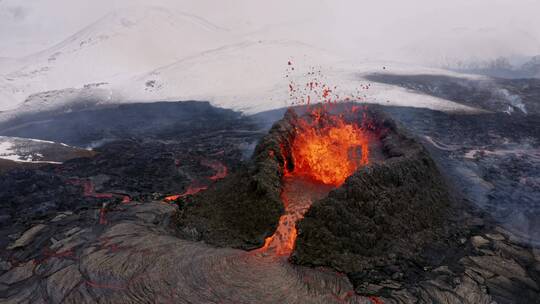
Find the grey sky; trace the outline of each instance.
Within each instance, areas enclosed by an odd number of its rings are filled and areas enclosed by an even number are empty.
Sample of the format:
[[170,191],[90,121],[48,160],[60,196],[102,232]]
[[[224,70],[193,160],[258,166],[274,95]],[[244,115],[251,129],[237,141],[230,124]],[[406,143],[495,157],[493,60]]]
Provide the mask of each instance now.
[[375,1],[353,0],[284,0],[270,1],[248,0],[150,0],[0,0],[0,57],[18,57],[42,50],[55,44],[111,11],[129,6],[154,5],[191,13],[203,17],[212,22],[239,32],[248,32],[259,29],[262,36],[267,34],[275,38],[297,39],[328,48],[352,57],[433,63],[462,59],[466,60],[488,58],[500,56],[540,55],[540,0],[457,0],[448,1],[430,0],[381,0]]

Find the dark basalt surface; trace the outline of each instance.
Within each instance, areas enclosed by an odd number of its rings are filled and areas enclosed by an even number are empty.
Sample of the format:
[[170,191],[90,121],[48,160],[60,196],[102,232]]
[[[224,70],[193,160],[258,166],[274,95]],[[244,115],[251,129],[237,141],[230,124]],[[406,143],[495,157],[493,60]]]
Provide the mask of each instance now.
[[[103,203],[110,204],[122,200],[124,196],[139,201],[161,199],[166,196],[184,193],[190,186],[205,187],[215,182],[209,178],[217,173],[208,163],[218,163],[230,172],[236,170],[250,145],[262,136],[253,122],[236,112],[211,107],[208,103],[164,103],[152,104],[147,107],[143,105],[120,106],[121,109],[109,109],[112,113],[102,109],[81,113],[62,114],[58,120],[46,120],[49,125],[40,130],[38,126],[31,124],[16,129],[22,132],[32,132],[29,136],[45,139],[53,138],[60,141],[79,142],[85,146],[102,139],[93,137],[96,133],[106,133],[108,139],[113,130],[118,134],[129,133],[129,138],[104,141],[100,147],[94,149],[93,157],[76,158],[60,164],[35,165],[17,164],[0,176],[0,246],[5,245],[9,242],[8,236],[15,236],[37,220],[45,219],[58,212],[65,211],[77,212],[92,209],[100,209]],[[81,122],[86,128],[69,129],[70,125],[86,114],[88,118],[102,115],[117,119],[111,122],[86,120]],[[144,117],[154,117],[168,111],[165,120],[148,123],[146,127],[130,128],[133,124],[138,125]],[[131,109],[133,113],[122,119],[123,109]],[[85,184],[93,186],[93,193],[85,193]],[[54,131],[64,127],[68,128],[60,134]],[[180,127],[176,135],[170,129],[175,127]]]
[[[445,251],[452,252],[451,248],[458,247],[457,237],[466,227],[452,220],[457,214],[452,208],[452,202],[447,186],[436,165],[427,152],[416,140],[378,111],[371,111],[374,121],[381,122],[378,128],[386,130],[381,137],[383,152],[387,158],[382,162],[374,163],[358,170],[339,188],[331,192],[328,197],[314,203],[303,219],[297,224],[298,236],[292,259],[295,263],[314,266],[330,266],[347,274],[368,273],[375,269],[394,268],[394,272],[408,273],[413,277],[400,279],[417,279],[415,272],[426,267],[432,267],[445,258]],[[377,277],[364,276],[362,282],[368,282]],[[428,253],[429,249],[438,251]]]
[[390,122],[383,126],[387,131],[381,139],[384,153],[388,158],[381,163],[372,164],[360,169],[346,181],[342,187],[331,192],[327,198],[314,203],[298,226],[300,231],[294,257],[297,262],[304,263],[331,265],[345,272],[363,269],[374,262],[370,257],[380,259],[384,256],[405,256],[409,258],[417,254],[418,249],[444,236],[442,230],[449,213],[450,199],[447,188],[435,164],[424,148],[411,137],[406,135]]
[[176,221],[181,235],[195,240],[203,240],[213,245],[246,249],[254,249],[262,246],[266,237],[270,236],[275,230],[280,217],[284,210],[283,204],[280,198],[282,178],[286,155],[283,147],[292,139],[294,112],[287,112],[285,118],[274,125],[266,136],[261,139],[250,161],[234,174],[229,176],[213,185],[207,190],[197,195],[178,199],[179,210],[176,216]]
[[[456,176],[451,174],[442,175],[429,153],[418,140],[392,121],[383,111],[401,119],[402,109],[370,106],[367,112],[376,124],[375,128],[380,130],[384,159],[358,171],[341,187],[330,193],[328,197],[315,203],[297,227],[299,232],[295,251],[290,260],[295,263],[307,266],[329,266],[346,273],[359,295],[380,296],[384,303],[427,303],[438,302],[459,303],[489,303],[494,299],[503,303],[513,303],[513,295],[520,294],[523,303],[535,303],[538,293],[537,270],[526,271],[539,262],[531,258],[535,251],[506,239],[501,234],[515,240],[514,235],[500,227],[486,214],[472,206],[465,196],[457,193],[463,188],[455,183]],[[177,201],[180,207],[176,214],[176,222],[183,236],[215,245],[251,249],[262,245],[264,238],[274,231],[280,212],[269,216],[257,215],[269,209],[266,198],[267,192],[256,192],[256,177],[274,181],[273,193],[278,194],[284,157],[290,167],[294,166],[288,148],[294,136],[292,130],[296,116],[287,111],[285,117],[275,125],[258,146],[252,160],[235,174],[213,185],[205,192]],[[467,141],[477,136],[485,139],[485,132],[470,134],[460,129],[472,124],[470,116],[441,114],[439,126],[450,125],[457,131],[443,134]],[[435,155],[441,164],[448,165],[448,160]],[[414,127],[424,120],[408,120]],[[454,182],[450,189],[446,182],[447,177]],[[241,221],[242,217],[257,222]],[[268,172],[256,168],[269,168]]]
[[[243,161],[255,145],[266,133],[255,127],[252,118],[209,107],[208,103],[148,104],[149,109],[161,108],[171,116],[170,122],[181,122],[182,130],[161,135],[158,128],[151,128],[150,133],[130,126],[146,121],[122,116],[122,112],[114,108],[116,122],[101,121],[95,126],[90,118],[84,127],[68,132],[70,136],[53,131],[64,128],[64,118],[55,126],[55,117],[39,117],[25,129],[29,137],[44,139],[77,139],[77,132],[82,132],[81,145],[87,146],[100,136],[85,136],[102,129],[107,138],[115,124],[127,126],[116,134],[129,134],[130,139],[101,146],[94,157],[67,161],[61,165],[47,165],[36,168],[16,168],[0,176],[1,229],[0,240],[0,303],[328,303],[450,303],[454,304],[537,303],[540,296],[539,200],[540,196],[540,127],[538,115],[508,115],[504,113],[446,113],[418,108],[384,107],[384,111],[408,128],[426,148],[452,186],[450,193],[458,195],[458,214],[448,222],[458,224],[461,232],[431,246],[425,246],[419,254],[409,259],[396,259],[395,264],[384,266],[391,258],[383,255],[381,263],[344,276],[325,269],[300,266],[236,249],[222,248],[178,238],[170,220],[177,212],[177,205],[162,202],[163,196],[184,193],[193,183],[210,187],[214,182],[210,177],[217,173],[205,161],[218,161],[226,165],[230,173],[241,172],[250,166]],[[85,196],[83,181],[93,181],[94,193]],[[262,112],[253,119],[258,122],[275,120]],[[66,120],[76,121],[83,113],[62,114]],[[48,124],[51,128],[40,130],[38,120]],[[147,108],[141,104],[132,108],[144,112]],[[126,194],[133,200],[128,203],[121,202]],[[467,92],[455,91],[456,96],[466,97]],[[483,208],[480,212],[471,208],[473,204]],[[96,194],[117,193],[111,197]],[[222,119],[222,125],[211,123]],[[284,111],[276,111],[281,119]],[[145,117],[145,112],[133,116]]]
[[[348,273],[362,270],[377,263],[389,264],[401,259],[411,259],[418,254],[423,247],[444,238],[450,233],[448,224],[450,200],[446,186],[434,163],[424,148],[375,107],[371,107],[359,113],[348,113],[346,118],[361,123],[364,115],[370,122],[370,128],[380,134],[385,160],[359,170],[341,188],[331,192],[328,198],[316,202],[298,226],[299,234],[293,261],[306,265],[329,266]],[[262,246],[265,238],[273,233],[283,211],[283,204],[280,199],[281,185],[284,164],[295,166],[289,151],[295,135],[295,125],[298,118],[294,111],[288,111],[283,119],[276,123],[256,148],[252,161],[237,173],[213,185],[207,191],[178,201],[180,209],[176,219],[182,236],[197,240],[203,240],[214,245],[250,249]]]
[[97,147],[111,141],[130,139],[154,139],[162,141],[184,139],[188,140],[198,136],[198,132],[205,134],[219,135],[229,132],[236,134],[257,130],[253,121],[249,119],[243,119],[242,114],[234,111],[211,106],[208,102],[190,101],[177,102],[136,103],[84,108],[76,111],[77,105],[63,111],[30,113],[17,116],[7,121],[0,122],[0,135],[48,140],[81,147]]
[[382,73],[367,75],[366,80],[395,85],[420,93],[429,95],[453,101],[480,109],[498,112],[505,112],[520,116],[528,114],[540,115],[540,79],[531,78],[519,79],[485,78],[463,78],[440,75],[407,75]]

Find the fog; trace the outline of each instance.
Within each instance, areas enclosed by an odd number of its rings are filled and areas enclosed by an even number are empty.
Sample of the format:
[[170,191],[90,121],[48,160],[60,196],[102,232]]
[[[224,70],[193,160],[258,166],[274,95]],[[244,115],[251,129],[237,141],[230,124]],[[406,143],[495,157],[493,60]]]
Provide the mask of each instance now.
[[159,6],[196,15],[242,36],[249,35],[264,39],[296,39],[339,53],[347,58],[377,60],[390,60],[419,63],[429,65],[443,65],[460,61],[490,60],[500,56],[516,59],[540,54],[540,0],[463,0],[445,1],[423,0],[397,1],[331,0],[269,1],[235,0],[224,1],[204,0],[175,1],[171,0],[146,1],[138,0],[0,0],[0,57],[21,57],[50,47],[90,24],[111,11],[133,6]]

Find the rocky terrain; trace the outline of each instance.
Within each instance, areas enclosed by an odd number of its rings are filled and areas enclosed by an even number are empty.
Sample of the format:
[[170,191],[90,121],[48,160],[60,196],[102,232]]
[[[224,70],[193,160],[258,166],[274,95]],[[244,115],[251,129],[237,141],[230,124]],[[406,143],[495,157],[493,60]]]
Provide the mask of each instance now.
[[[23,128],[0,131],[0,135],[23,136],[51,140],[84,146],[106,136],[108,143],[97,148],[95,157],[69,160],[61,164],[51,164],[35,169],[19,168],[0,175],[2,230],[0,237],[0,303],[364,303],[539,303],[540,251],[538,244],[537,204],[539,195],[538,118],[534,113],[517,116],[500,113],[458,114],[411,108],[385,107],[385,111],[409,130],[427,149],[461,205],[459,222],[464,230],[449,239],[456,243],[430,248],[419,258],[399,261],[403,267],[376,267],[344,275],[329,269],[293,265],[285,259],[237,249],[215,247],[200,241],[187,240],[172,227],[171,219],[179,207],[165,201],[168,196],[186,196],[200,191],[226,176],[239,172],[254,149],[254,145],[266,132],[267,122],[282,116],[271,113],[248,117],[212,108],[208,104],[188,103],[163,110],[169,114],[167,123],[139,125],[148,112],[142,104],[127,117],[114,116],[114,122],[91,125],[77,138],[75,130],[63,133],[47,132],[60,128],[49,121],[46,129],[25,123]],[[64,114],[58,121],[64,124],[83,113]],[[114,108],[93,114],[118,113]],[[119,135],[130,134],[127,139],[118,141]],[[125,121],[124,129],[115,128]]]
[[[25,163],[17,169],[0,176],[0,200],[4,202],[0,208],[2,235],[5,236],[28,226],[34,218],[45,218],[58,211],[100,208],[103,202],[118,200],[143,200],[164,197],[204,188],[215,179],[222,177],[239,165],[245,151],[257,137],[257,131],[253,129],[253,125],[245,121],[237,114],[230,116],[231,112],[224,111],[219,119],[222,124],[235,129],[229,132],[223,132],[222,125],[208,121],[209,125],[204,132],[200,129],[203,122],[199,116],[219,116],[219,111],[211,114],[207,112],[210,108],[207,104],[193,105],[188,103],[180,105],[174,113],[179,118],[174,121],[191,126],[189,131],[179,124],[177,134],[172,134],[168,128],[167,118],[162,121],[166,127],[160,129],[150,124],[137,128],[121,128],[117,127],[118,120],[111,119],[112,125],[103,124],[97,119],[94,126],[88,126],[87,133],[82,133],[84,129],[66,128],[64,133],[55,132],[59,127],[52,127],[49,134],[55,140],[72,142],[76,134],[82,135],[78,138],[80,145],[91,145],[95,140],[95,134],[106,134],[107,143],[93,150],[94,157],[78,158],[59,164],[45,164],[36,169],[29,168]],[[132,133],[123,140],[114,139],[109,130],[123,130]],[[122,123],[138,125],[139,121],[132,114]],[[43,125],[36,127],[38,132],[47,131],[47,127]],[[67,125],[60,117],[57,121],[62,126]],[[149,110],[140,112],[144,115],[152,115]],[[1,238],[2,245],[7,242],[7,238]],[[192,108],[198,109],[201,114],[197,115]],[[191,116],[191,120],[184,117],[188,112]],[[22,127],[19,132],[29,132]],[[75,120],[79,120],[80,114],[75,115]]]
[[[439,247],[450,251],[456,246],[458,235],[466,229],[456,218],[461,212],[461,206],[457,206],[450,195],[445,181],[425,149],[400,127],[387,117],[372,107],[369,112],[372,127],[380,132],[381,149],[386,158],[362,167],[346,180],[342,186],[329,193],[327,197],[314,203],[304,217],[298,224],[298,238],[291,260],[302,265],[321,265],[330,266],[346,273],[367,272],[375,268],[391,268],[400,269],[404,261],[415,261],[419,269],[427,265],[415,257],[428,255],[436,259],[443,259],[442,252],[426,252]],[[368,275],[365,280],[370,281]]]
[[245,162],[244,166],[224,180],[213,185],[207,190],[197,195],[177,200],[180,209],[175,218],[181,234],[188,238],[195,240],[202,240],[213,245],[246,249],[254,249],[262,246],[266,237],[270,236],[276,229],[280,217],[285,210],[280,196],[282,187],[282,180],[285,170],[286,159],[290,157],[282,147],[291,140],[293,129],[292,120],[294,116],[293,112],[287,112],[284,119],[273,125],[268,135],[264,136],[257,145],[250,160]]
[[540,112],[540,105],[538,101],[540,97],[540,79],[530,78],[517,79],[487,78],[470,79],[453,76],[437,75],[413,75],[385,74],[379,73],[377,74],[366,75],[366,79],[379,83],[385,83],[399,86],[414,92],[419,92],[428,95],[454,101],[463,104],[489,111],[520,115],[527,114],[534,114],[538,115]]

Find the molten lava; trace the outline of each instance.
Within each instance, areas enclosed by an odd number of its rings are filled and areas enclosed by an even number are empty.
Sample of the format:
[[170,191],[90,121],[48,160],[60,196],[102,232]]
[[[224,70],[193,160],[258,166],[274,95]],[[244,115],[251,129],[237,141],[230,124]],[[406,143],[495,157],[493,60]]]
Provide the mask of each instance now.
[[215,172],[216,173],[212,176],[208,178],[213,181],[214,181],[222,179],[226,177],[228,173],[227,167],[219,161],[204,160],[200,163],[214,170]]
[[313,111],[309,118],[301,119],[298,126],[292,148],[292,155],[294,163],[294,175],[302,175],[310,177],[325,184],[339,186],[362,165],[367,165],[369,153],[367,137],[362,129],[355,124],[346,122],[342,116],[328,114],[327,112]]
[[164,198],[164,201],[167,202],[172,202],[178,199],[178,198],[185,197],[189,195],[193,195],[202,191],[206,190],[209,187],[205,186],[199,186],[189,185],[187,189],[184,193],[181,194],[168,196]]
[[[207,178],[212,181],[216,181],[222,179],[226,177],[228,173],[228,169],[225,165],[218,161],[212,160],[208,160],[202,159],[201,164],[210,168],[214,170],[215,174]],[[195,181],[189,185],[187,189],[184,193],[168,196],[164,198],[164,202],[169,202],[167,203],[173,202],[180,198],[196,194],[207,189],[209,187],[205,184],[201,184],[201,181]]]
[[297,235],[296,222],[302,218],[309,208],[313,201],[323,198],[334,187],[332,186],[323,184],[306,177],[289,175],[283,178],[283,189],[281,194],[281,198],[284,204],[286,211],[279,221],[278,227],[273,235],[267,238],[263,247],[257,250],[257,252],[270,252],[277,256],[288,256],[293,250]]
[[[121,203],[125,204],[129,204],[131,201],[131,197],[127,195],[120,194],[114,193],[96,193],[94,185],[91,180],[77,179],[67,180],[69,184],[81,186],[83,187],[83,195],[86,197],[92,197],[98,199],[109,199],[122,197]],[[107,205],[105,202],[99,210],[99,224],[104,225],[108,223],[106,216],[107,210]]]
[[[294,166],[292,172],[287,172],[288,164],[284,166],[285,175],[283,179],[283,187],[281,196],[285,209],[285,213],[279,220],[278,227],[273,235],[266,238],[264,246],[255,252],[270,252],[277,256],[288,256],[294,248],[297,235],[296,222],[302,218],[315,200],[322,199],[332,188],[340,185],[361,166],[368,164],[369,151],[368,146],[368,137],[365,130],[357,125],[346,121],[343,116],[330,114],[325,111],[315,110],[298,120],[294,138],[291,149],[291,156]],[[282,153],[286,153],[282,146]]]

